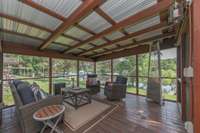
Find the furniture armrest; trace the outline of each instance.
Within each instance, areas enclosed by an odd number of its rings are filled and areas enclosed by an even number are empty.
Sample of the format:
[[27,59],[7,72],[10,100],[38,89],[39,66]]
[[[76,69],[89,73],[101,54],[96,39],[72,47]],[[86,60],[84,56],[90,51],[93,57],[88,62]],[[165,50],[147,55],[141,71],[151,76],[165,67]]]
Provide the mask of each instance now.
[[47,98],[39,101],[37,102],[31,103],[20,107],[19,109],[20,113],[23,118],[21,119],[26,119],[28,117],[32,117],[32,116],[35,112],[41,108],[49,105],[62,104],[63,98],[62,96],[51,96]]

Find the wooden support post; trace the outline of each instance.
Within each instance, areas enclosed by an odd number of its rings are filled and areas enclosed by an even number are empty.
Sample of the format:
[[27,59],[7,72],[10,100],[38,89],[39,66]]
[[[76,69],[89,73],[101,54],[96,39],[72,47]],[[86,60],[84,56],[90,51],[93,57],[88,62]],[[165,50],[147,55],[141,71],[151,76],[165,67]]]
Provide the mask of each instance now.
[[[2,105],[3,99],[3,53],[2,46],[2,42],[0,39],[0,107]],[[0,108],[0,124],[1,126],[2,118],[2,111]]]
[[78,59],[77,61],[77,87],[79,87],[79,72],[80,64],[78,63],[80,63]]
[[193,112],[194,120],[193,118],[194,128],[194,133],[200,133],[200,112],[199,114],[200,110],[200,53],[199,55],[200,47],[200,19],[199,15],[200,9],[200,1],[198,0],[193,0],[192,7],[192,26],[191,24],[192,32],[192,36],[191,36],[193,48],[193,64],[194,68],[193,89],[193,97],[191,97],[191,100],[193,100],[193,104],[194,104],[193,108]]
[[52,94],[52,58],[49,58],[49,94]]
[[94,63],[94,72],[96,75],[96,60]]
[[113,59],[111,59],[111,82],[113,82]]
[[138,96],[139,92],[139,77],[137,76],[139,76],[138,63],[138,55],[136,55],[136,93]]

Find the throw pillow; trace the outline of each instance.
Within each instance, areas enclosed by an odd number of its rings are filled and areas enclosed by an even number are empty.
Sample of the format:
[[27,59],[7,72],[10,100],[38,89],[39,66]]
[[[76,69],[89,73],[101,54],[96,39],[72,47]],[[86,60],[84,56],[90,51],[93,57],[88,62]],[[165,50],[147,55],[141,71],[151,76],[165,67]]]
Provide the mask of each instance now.
[[33,82],[32,86],[32,90],[34,93],[34,94],[36,101],[38,101],[42,99],[44,99],[48,97],[48,94],[43,91],[37,83]]

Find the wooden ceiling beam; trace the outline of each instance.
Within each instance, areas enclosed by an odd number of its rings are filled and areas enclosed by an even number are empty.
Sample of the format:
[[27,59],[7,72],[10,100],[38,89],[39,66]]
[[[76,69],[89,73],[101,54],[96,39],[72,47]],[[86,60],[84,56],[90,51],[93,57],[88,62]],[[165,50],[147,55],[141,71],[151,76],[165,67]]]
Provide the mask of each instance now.
[[63,36],[70,39],[80,42],[82,42],[82,40],[78,38],[74,37],[70,35],[64,34],[61,35]]
[[25,34],[13,31],[9,30],[3,29],[0,28],[0,32],[2,32],[6,33],[20,36],[25,37],[26,37],[37,40],[43,41],[46,40],[38,37],[36,37]]
[[35,2],[31,0],[19,0],[21,1],[25,4],[40,11],[49,15],[62,21],[65,21],[67,19],[65,17],[47,8],[39,4],[38,4]]
[[105,54],[109,52],[117,51],[118,50],[122,50],[127,48],[134,47],[140,45],[145,44],[158,40],[162,40],[168,38],[174,37],[176,35],[175,32],[171,32],[169,33],[164,34],[160,35],[156,35],[158,36],[148,38],[137,42],[128,44],[124,46],[117,47],[111,50],[102,52],[97,55],[94,55],[93,55],[89,57],[94,57],[95,56],[95,57],[100,55]]
[[53,31],[45,27],[32,23],[25,20],[23,20],[14,16],[9,15],[2,13],[0,13],[0,17],[1,17],[14,21],[28,26],[33,27],[38,29],[43,30],[47,32],[53,32]]
[[81,43],[79,43],[71,48],[66,50],[65,49],[65,53],[67,53],[76,48],[80,47],[85,44],[94,40],[102,37],[108,34],[121,29],[129,25],[134,24],[148,18],[157,14],[169,8],[170,5],[172,4],[173,0],[161,0],[163,1],[159,2],[156,4],[136,14],[131,16],[124,20],[123,20],[120,22],[101,32],[88,39],[87,39]]
[[[100,8],[97,8],[95,9],[96,13],[97,13],[102,17],[108,22],[112,25],[118,24],[113,20],[113,19]],[[128,35],[128,33],[123,29],[120,30],[124,35]]]
[[72,56],[74,55],[68,54],[62,54],[58,52],[56,52],[52,50],[46,50],[40,51],[36,48],[31,46],[20,44],[8,42],[3,41],[3,52],[6,53],[19,54],[23,55],[38,56],[46,57],[57,58],[65,59],[80,60],[89,61],[93,61],[93,60],[88,58],[82,57]]
[[96,8],[95,11],[97,13],[107,21],[112,25],[115,25],[117,23],[108,15],[100,8]]
[[40,46],[40,50],[42,50],[46,48],[59,36],[67,29],[71,26],[75,24],[80,21],[83,17],[90,13],[91,11],[102,3],[102,0],[87,0],[83,2],[78,9],[77,9],[65,20],[63,24],[60,25],[50,37],[48,37],[48,39]]
[[[10,34],[19,36],[23,37],[27,37],[35,40],[45,41],[46,40],[38,37],[36,37],[25,34],[13,31],[9,30],[3,29],[0,28],[0,32],[2,32]],[[66,48],[70,48],[71,47],[66,44],[61,43],[57,42],[53,42],[54,44],[66,47]]]
[[[16,22],[26,25],[32,27],[42,30],[48,32],[53,33],[53,30],[51,30],[45,27],[32,23],[25,20],[23,20],[19,18],[13,16],[7,15],[3,13],[0,13],[0,17],[2,17],[13,21]],[[81,42],[81,40],[77,38],[73,37],[72,36],[63,34],[63,36],[64,36],[73,40],[75,40],[79,42]]]
[[[97,57],[97,58],[93,60],[98,61],[102,61],[111,59],[124,57],[133,55],[146,53],[149,52],[149,45],[142,45],[140,46],[128,49],[123,50],[119,52],[116,52],[112,53]],[[162,50],[171,48],[175,47],[174,43],[176,42],[175,39],[167,39],[167,41],[165,41],[160,45],[160,49]]]
[[80,29],[84,31],[93,35],[97,34],[96,33],[89,29],[79,24],[76,24],[75,26]]
[[98,46],[94,48],[92,48],[85,52],[80,54],[81,55],[83,55],[89,52],[103,48],[119,42],[124,41],[131,38],[144,34],[148,32],[154,31],[159,29],[168,28],[169,26],[173,26],[172,25],[168,25],[167,22],[162,22],[162,23],[152,26],[143,30],[138,31],[130,34],[126,36],[124,36],[120,38],[116,39],[112,41]]

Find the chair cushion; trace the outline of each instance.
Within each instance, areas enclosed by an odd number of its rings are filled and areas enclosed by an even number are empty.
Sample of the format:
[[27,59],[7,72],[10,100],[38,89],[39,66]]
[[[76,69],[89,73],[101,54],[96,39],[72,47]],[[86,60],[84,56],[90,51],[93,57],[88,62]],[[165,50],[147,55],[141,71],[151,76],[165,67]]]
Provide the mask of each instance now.
[[25,82],[22,83],[21,83],[17,86],[17,90],[19,94],[21,100],[24,105],[34,102],[35,102],[35,99],[33,91],[31,89],[31,85]]
[[15,86],[16,87],[20,84],[24,82],[20,80],[13,80],[13,83]]

